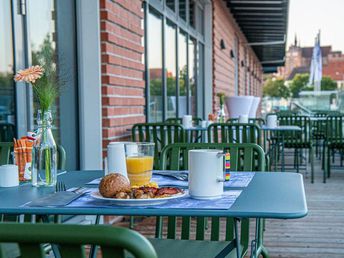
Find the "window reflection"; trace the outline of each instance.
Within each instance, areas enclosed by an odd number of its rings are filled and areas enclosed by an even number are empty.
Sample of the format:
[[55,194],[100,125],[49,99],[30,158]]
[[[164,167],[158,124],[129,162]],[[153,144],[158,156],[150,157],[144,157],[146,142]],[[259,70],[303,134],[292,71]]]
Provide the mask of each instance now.
[[179,0],[179,15],[185,22],[186,20],[186,0]]
[[187,35],[182,31],[180,31],[178,40],[179,44],[178,48],[179,68],[178,74],[179,78],[179,96],[180,94],[178,106],[179,112],[179,117],[183,117],[182,116],[187,114],[187,82],[188,78],[187,59]]
[[148,30],[148,48],[148,52],[149,76],[150,80],[149,87],[150,94],[149,103],[149,114],[150,122],[162,121],[163,117],[163,109],[162,86],[162,35],[161,31],[162,27],[162,21],[161,16],[154,11],[150,9],[148,16],[148,22],[149,26],[154,29]]
[[197,111],[196,98],[196,40],[191,38],[189,40],[189,96],[190,110],[190,114],[194,116],[196,116]]
[[166,0],[166,6],[170,8],[171,10],[175,11],[175,0]]
[[[49,67],[56,66],[56,38],[55,10],[55,0],[36,0],[34,1],[27,1],[29,14],[28,16],[28,24],[30,36],[31,57],[32,65],[40,64]],[[52,108],[53,118],[53,132],[55,140],[60,145],[60,130],[59,126],[60,122],[59,99],[58,99]],[[38,102],[34,99],[34,113],[36,113],[39,107]]]
[[166,29],[166,57],[165,55],[166,61],[165,65],[166,67],[167,100],[167,111],[166,118],[172,117],[176,117],[176,98],[177,94],[176,89],[176,29],[175,25],[170,22],[167,22]]
[[0,4],[0,142],[5,141],[11,141],[15,135],[15,97],[13,75],[13,52],[12,29],[11,6],[10,1],[1,1]]

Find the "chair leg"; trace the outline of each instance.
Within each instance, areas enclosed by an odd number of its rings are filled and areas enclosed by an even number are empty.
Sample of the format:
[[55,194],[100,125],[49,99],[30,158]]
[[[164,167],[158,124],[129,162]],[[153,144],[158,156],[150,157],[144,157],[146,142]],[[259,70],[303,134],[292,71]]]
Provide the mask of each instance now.
[[296,170],[298,174],[299,172],[299,150],[297,149],[295,149],[296,157]]
[[309,158],[311,165],[311,183],[314,183],[314,148],[311,146],[309,153],[310,151],[310,158]]

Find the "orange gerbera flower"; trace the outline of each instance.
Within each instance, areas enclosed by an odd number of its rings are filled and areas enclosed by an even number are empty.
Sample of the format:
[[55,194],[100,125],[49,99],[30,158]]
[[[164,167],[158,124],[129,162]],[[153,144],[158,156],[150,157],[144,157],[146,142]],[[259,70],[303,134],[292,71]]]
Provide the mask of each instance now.
[[24,81],[28,83],[35,83],[36,80],[41,78],[44,72],[44,70],[41,66],[37,65],[36,65],[23,70],[19,70],[15,76],[14,79],[16,81]]

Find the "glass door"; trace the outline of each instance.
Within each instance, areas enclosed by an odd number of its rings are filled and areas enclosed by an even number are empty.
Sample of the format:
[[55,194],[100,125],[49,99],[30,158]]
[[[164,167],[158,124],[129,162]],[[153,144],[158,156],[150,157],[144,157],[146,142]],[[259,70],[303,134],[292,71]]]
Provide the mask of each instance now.
[[0,142],[6,142],[13,141],[13,139],[16,135],[16,127],[15,110],[16,112],[15,103],[15,85],[13,80],[14,68],[13,42],[12,23],[12,6],[10,1],[0,1]]
[[52,110],[54,120],[53,132],[56,143],[63,146],[67,153],[66,168],[70,170],[79,168],[78,110],[76,68],[76,42],[75,11],[75,2],[68,0],[28,0],[24,1],[10,0],[0,1],[0,123],[7,123],[14,124],[18,130],[16,134],[19,138],[35,128],[35,118],[38,106],[33,98],[31,85],[20,82],[14,83],[13,78],[14,71],[39,64],[55,66],[61,92]]

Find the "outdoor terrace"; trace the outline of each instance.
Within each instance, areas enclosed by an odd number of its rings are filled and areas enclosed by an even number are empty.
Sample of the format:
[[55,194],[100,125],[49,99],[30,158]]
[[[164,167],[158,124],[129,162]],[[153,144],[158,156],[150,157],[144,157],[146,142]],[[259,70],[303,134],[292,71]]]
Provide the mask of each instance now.
[[[293,220],[278,220],[268,219],[266,225],[266,230],[264,234],[264,242],[269,252],[271,258],[283,257],[288,258],[304,258],[311,257],[318,258],[331,257],[335,258],[344,257],[344,229],[342,226],[344,223],[344,200],[342,197],[344,193],[344,168],[339,166],[338,158],[336,163],[337,167],[333,168],[331,177],[326,184],[322,183],[323,172],[321,168],[320,160],[315,160],[315,184],[310,184],[310,172],[301,171],[304,175],[305,188],[308,207],[308,215],[304,218]],[[147,236],[154,236],[155,222],[153,218],[145,218],[143,221],[136,222],[135,229]],[[251,222],[251,240],[254,236],[254,221]],[[121,222],[116,224],[128,226],[128,222]]]

